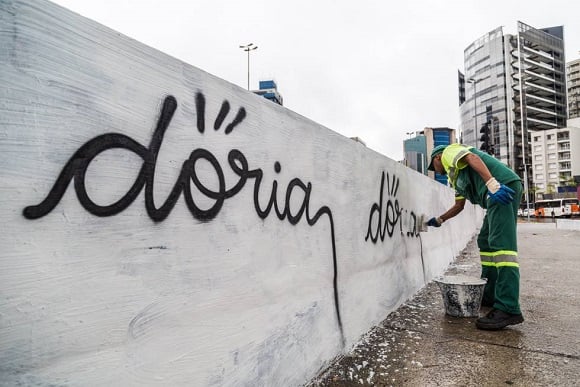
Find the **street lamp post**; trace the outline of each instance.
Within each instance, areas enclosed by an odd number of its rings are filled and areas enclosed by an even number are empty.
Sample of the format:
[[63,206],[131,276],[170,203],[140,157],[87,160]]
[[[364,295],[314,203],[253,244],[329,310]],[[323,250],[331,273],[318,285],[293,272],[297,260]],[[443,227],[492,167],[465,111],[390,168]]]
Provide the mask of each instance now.
[[469,78],[468,81],[468,82],[473,84],[473,90],[474,96],[473,94],[474,102],[474,119],[475,135],[477,138],[477,129],[478,131],[477,124],[477,113],[476,94],[476,84],[480,81],[473,78]]
[[248,72],[247,77],[247,89],[250,90],[250,51],[256,50],[259,47],[250,42],[249,44],[245,45],[240,45],[239,48],[243,49],[243,51],[247,52],[247,68]]
[[528,223],[530,220],[529,194],[528,171],[527,166],[525,149],[527,144],[527,131],[523,130],[525,129],[526,119],[524,115],[524,90],[525,88],[522,71],[522,60],[521,37],[518,32],[517,40],[518,58],[519,97],[520,101],[520,114],[522,145],[522,156],[523,168],[524,190],[526,201],[526,207],[528,211]]

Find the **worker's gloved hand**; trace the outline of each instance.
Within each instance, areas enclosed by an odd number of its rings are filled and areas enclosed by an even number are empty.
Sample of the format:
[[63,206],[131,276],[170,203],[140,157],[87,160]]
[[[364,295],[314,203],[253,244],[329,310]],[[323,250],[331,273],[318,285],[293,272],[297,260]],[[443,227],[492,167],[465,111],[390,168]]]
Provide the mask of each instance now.
[[428,226],[435,227],[440,227],[443,222],[440,218],[432,217],[427,223]]
[[514,199],[513,195],[516,192],[503,184],[501,184],[493,177],[486,182],[488,190],[488,196],[492,202],[500,203],[505,205],[511,203]]

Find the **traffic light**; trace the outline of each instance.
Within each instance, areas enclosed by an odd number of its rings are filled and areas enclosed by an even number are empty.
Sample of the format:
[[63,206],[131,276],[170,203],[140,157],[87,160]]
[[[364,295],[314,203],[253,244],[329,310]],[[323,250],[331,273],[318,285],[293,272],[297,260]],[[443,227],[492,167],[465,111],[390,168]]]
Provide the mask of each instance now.
[[491,135],[491,126],[489,121],[485,123],[481,127],[480,131],[481,135],[480,140],[482,143],[481,147],[480,145],[480,150],[484,151],[490,154],[493,154],[493,147]]
[[481,135],[480,140],[482,143],[480,147],[480,150],[488,152],[487,151],[489,148],[489,125],[486,121],[482,126],[480,130]]

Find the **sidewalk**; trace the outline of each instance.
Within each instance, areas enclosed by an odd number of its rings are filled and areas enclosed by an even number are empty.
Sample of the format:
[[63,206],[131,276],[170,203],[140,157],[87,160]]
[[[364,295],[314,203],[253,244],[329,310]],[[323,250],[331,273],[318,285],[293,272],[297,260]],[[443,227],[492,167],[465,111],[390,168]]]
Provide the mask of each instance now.
[[[499,386],[505,385],[524,386],[580,386],[580,231],[557,230],[554,224],[530,223],[518,223],[518,230],[521,279],[521,304],[525,323],[494,332],[476,330],[474,318],[454,318],[446,315],[438,286],[433,281],[366,335],[352,351],[339,359],[307,386]],[[447,274],[463,274],[479,276],[480,267],[478,250],[474,238],[450,267]]]

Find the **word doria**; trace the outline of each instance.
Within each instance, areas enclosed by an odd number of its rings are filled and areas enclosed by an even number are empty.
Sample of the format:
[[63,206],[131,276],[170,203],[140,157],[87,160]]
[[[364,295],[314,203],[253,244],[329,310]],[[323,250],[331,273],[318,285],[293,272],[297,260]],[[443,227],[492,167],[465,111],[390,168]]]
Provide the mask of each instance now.
[[[253,201],[256,212],[260,218],[265,219],[273,209],[280,220],[288,219],[290,224],[295,225],[305,216],[308,224],[313,227],[324,214],[328,217],[330,224],[334,274],[334,293],[337,321],[342,334],[342,327],[338,303],[337,278],[337,264],[333,217],[329,206],[322,206],[312,216],[310,208],[311,182],[306,184],[296,177],[291,180],[286,188],[284,208],[279,207],[277,196],[277,180],[273,181],[269,199],[264,209],[259,202],[259,196],[263,173],[262,169],[249,169],[248,162],[244,154],[235,148],[228,153],[229,168],[240,178],[231,188],[227,189],[223,169],[215,156],[207,150],[198,148],[192,151],[188,159],[184,161],[179,175],[166,201],[159,207],[155,206],[154,193],[154,178],[158,154],[166,132],[177,108],[177,100],[172,96],[166,96],[149,147],[144,146],[128,136],[117,133],[109,133],[98,136],[88,141],[78,149],[65,165],[49,193],[40,204],[26,207],[23,211],[24,218],[37,219],[50,213],[58,205],[72,179],[79,202],[89,213],[103,217],[118,214],[130,206],[144,188],[145,192],[145,205],[148,215],[153,221],[160,222],[167,218],[182,194],[189,210],[195,219],[206,222],[215,218],[219,213],[226,199],[232,198],[241,191],[249,179],[254,179]],[[98,205],[90,198],[86,190],[85,179],[86,172],[93,159],[104,151],[116,148],[125,149],[139,156],[143,161],[136,180],[123,197],[109,205]],[[196,162],[205,159],[213,168],[217,177],[218,185],[217,191],[210,189],[201,182],[196,171]],[[203,94],[197,93],[196,98],[198,132],[203,133],[205,126],[204,120],[205,100]],[[213,204],[210,208],[202,209],[195,202],[191,189],[191,181],[203,196],[211,200]],[[245,118],[245,111],[242,107],[232,123],[228,125],[225,131],[226,135]],[[301,191],[302,201],[297,211],[292,212],[290,208],[291,199],[297,190]],[[229,103],[225,101],[213,127],[218,129],[229,110]],[[274,166],[275,173],[280,173],[281,167],[277,161]]]
[[[79,148],[66,164],[46,198],[39,205],[26,207],[22,214],[29,219],[37,219],[50,213],[60,201],[70,183],[74,178],[74,187],[81,205],[92,214],[103,217],[118,214],[127,208],[145,187],[145,204],[149,217],[155,221],[163,221],[170,213],[183,192],[187,207],[195,218],[202,221],[209,221],[217,216],[226,199],[233,197],[244,187],[248,179],[254,179],[254,203],[257,214],[262,218],[267,218],[273,206],[280,221],[287,217],[291,224],[297,224],[305,213],[309,224],[314,224],[322,214],[327,214],[331,217],[330,209],[324,205],[313,217],[310,213],[309,202],[312,189],[312,183],[305,184],[298,177],[291,180],[286,190],[285,205],[282,211],[277,202],[277,180],[273,182],[270,197],[265,208],[261,207],[258,200],[263,173],[261,169],[249,169],[247,159],[241,151],[235,149],[230,151],[228,155],[229,166],[239,179],[231,188],[227,189],[223,169],[214,155],[206,149],[195,149],[183,163],[180,174],[165,202],[159,208],[155,204],[153,191],[157,157],[167,129],[177,107],[175,97],[167,96],[164,101],[161,113],[149,147],[145,147],[126,135],[115,133],[107,133],[94,138]],[[93,159],[104,151],[116,148],[126,149],[138,155],[143,161],[137,178],[126,194],[116,202],[105,206],[96,204],[89,196],[86,190],[85,179],[86,172]],[[203,185],[196,173],[196,162],[201,159],[206,160],[214,168],[218,183],[217,191]],[[205,197],[213,200],[214,204],[208,209],[202,209],[195,203],[191,190],[191,181]],[[290,199],[295,189],[301,190],[304,197],[298,211],[293,214],[290,209]],[[281,169],[280,163],[275,162],[275,170],[278,174]]]

